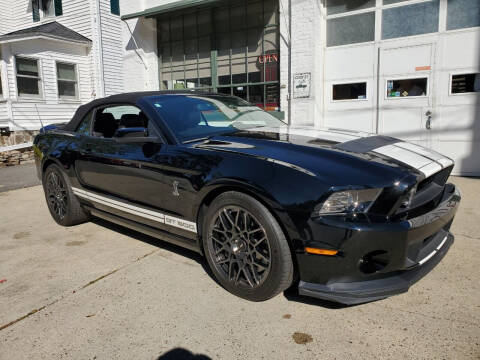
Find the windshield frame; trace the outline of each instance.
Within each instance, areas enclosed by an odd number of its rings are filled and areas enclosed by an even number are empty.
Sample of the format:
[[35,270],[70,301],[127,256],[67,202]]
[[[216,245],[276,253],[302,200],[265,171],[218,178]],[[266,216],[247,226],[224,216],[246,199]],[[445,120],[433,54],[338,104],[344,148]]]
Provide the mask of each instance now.
[[[166,129],[177,144],[188,144],[207,140],[212,137],[224,134],[229,134],[240,131],[263,127],[265,126],[254,126],[240,129],[232,127],[233,128],[227,130],[224,128],[197,137],[187,138],[182,138],[172,127],[162,114],[155,108],[154,103],[155,100],[167,96],[178,96],[198,98],[201,97],[211,98],[215,100],[221,100],[221,98],[230,99],[234,99],[237,101],[245,104],[245,106],[258,108],[245,111],[247,113],[260,111],[272,117],[276,121],[278,121],[278,126],[284,126],[288,124],[284,121],[279,119],[261,108],[254,105],[238,97],[224,94],[212,93],[201,93],[192,91],[191,93],[166,93],[155,95],[153,95],[142,98],[144,105],[148,106],[149,110],[155,115]],[[241,115],[242,113],[236,114]]]

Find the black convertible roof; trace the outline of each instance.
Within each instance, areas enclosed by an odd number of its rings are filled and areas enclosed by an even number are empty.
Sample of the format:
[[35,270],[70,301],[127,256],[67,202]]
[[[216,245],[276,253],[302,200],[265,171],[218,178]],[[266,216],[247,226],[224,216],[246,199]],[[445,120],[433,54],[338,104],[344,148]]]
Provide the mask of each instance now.
[[90,102],[79,107],[70,121],[63,128],[63,130],[70,131],[75,131],[81,121],[89,111],[93,108],[105,105],[120,103],[127,103],[136,104],[139,99],[146,97],[153,96],[177,94],[178,95],[212,95],[221,96],[222,94],[208,92],[183,90],[181,91],[153,91],[137,92],[123,93],[97,99]]

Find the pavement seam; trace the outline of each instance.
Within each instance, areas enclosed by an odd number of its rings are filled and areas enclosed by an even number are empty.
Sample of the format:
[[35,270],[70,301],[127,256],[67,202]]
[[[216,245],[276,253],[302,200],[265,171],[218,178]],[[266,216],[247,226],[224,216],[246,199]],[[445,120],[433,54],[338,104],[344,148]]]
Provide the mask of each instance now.
[[68,297],[72,296],[78,292],[96,283],[101,280],[110,276],[122,269],[126,268],[131,265],[138,262],[143,259],[161,250],[162,249],[156,249],[139,257],[133,261],[103,275],[96,279],[91,281],[66,295],[62,295],[57,299],[37,309],[35,309],[24,315],[6,324],[0,326],[0,331],[1,331],[9,327],[14,325],[19,322],[26,319],[31,316],[51,306]]

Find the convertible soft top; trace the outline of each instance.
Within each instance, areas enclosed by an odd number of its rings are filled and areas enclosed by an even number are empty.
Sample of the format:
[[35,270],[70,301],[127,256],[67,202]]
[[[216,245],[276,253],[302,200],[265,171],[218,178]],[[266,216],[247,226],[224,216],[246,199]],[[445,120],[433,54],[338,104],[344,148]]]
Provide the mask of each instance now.
[[200,91],[184,90],[179,91],[155,91],[135,92],[125,93],[113,95],[103,98],[96,99],[86,104],[82,105],[78,108],[70,122],[64,125],[63,130],[70,131],[75,131],[81,121],[92,108],[104,105],[108,105],[114,103],[129,103],[136,104],[138,100],[144,97],[171,94],[197,94],[210,95],[208,94],[218,95],[219,94]]

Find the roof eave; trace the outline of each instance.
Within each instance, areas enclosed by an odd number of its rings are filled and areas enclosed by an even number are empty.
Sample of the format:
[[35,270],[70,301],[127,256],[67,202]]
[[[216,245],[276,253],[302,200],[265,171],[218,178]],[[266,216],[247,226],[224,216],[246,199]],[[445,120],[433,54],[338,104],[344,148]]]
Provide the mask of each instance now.
[[217,2],[220,0],[184,0],[154,7],[138,12],[128,14],[121,16],[121,20],[127,20],[142,17],[149,17],[169,12],[194,7],[198,5],[205,5],[211,3]]
[[28,35],[14,35],[10,36],[8,35],[0,36],[0,44],[11,43],[30,40],[37,40],[39,39],[56,41],[66,43],[80,45],[90,47],[93,43],[89,40],[81,41],[83,40],[75,40],[51,35],[41,34],[30,34]]

